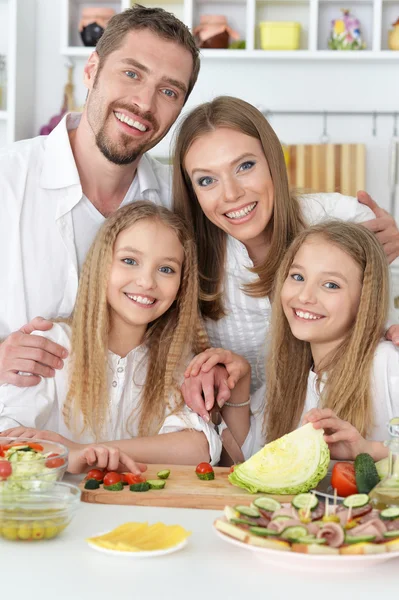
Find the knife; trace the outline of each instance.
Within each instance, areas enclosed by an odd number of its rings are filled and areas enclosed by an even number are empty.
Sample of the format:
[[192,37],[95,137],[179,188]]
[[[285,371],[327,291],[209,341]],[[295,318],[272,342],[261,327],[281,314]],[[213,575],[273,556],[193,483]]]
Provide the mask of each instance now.
[[[245,459],[240,446],[234,437],[224,419],[223,418],[220,407],[215,402],[215,404],[211,411],[211,419],[217,432],[220,436],[224,450],[227,454],[234,464],[243,463]],[[219,428],[222,424],[224,428],[221,436],[219,433]]]

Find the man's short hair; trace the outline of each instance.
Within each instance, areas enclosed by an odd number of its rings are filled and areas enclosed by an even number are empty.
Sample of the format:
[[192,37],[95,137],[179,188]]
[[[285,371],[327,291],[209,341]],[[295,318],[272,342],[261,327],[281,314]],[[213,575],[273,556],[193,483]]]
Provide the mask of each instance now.
[[100,61],[100,70],[106,58],[121,46],[127,33],[131,31],[147,29],[162,38],[179,44],[191,53],[193,60],[193,68],[189,83],[185,101],[189,96],[197,79],[200,67],[199,50],[191,33],[187,26],[171,13],[161,8],[149,8],[136,4],[131,8],[126,10],[114,16],[109,22],[103,34],[97,44],[96,48]]

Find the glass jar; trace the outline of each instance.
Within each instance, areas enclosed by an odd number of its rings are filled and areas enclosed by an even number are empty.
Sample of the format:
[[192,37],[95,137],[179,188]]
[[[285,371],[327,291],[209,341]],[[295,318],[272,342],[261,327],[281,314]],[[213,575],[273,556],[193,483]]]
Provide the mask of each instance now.
[[388,429],[391,439],[386,444],[389,448],[388,469],[388,473],[373,489],[370,493],[370,498],[374,506],[380,510],[390,507],[399,507],[399,416],[391,419],[388,425]]

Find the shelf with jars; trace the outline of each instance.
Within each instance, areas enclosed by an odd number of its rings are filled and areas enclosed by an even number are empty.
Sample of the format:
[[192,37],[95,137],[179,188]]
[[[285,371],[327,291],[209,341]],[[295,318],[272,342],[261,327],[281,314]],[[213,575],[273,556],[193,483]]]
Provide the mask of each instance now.
[[[399,60],[399,0],[317,0],[189,0],[171,1],[141,0],[141,4],[148,6],[159,6],[177,15],[195,33],[203,59],[330,60]],[[62,0],[63,6],[61,25],[61,54],[73,57],[87,57],[95,46],[85,46],[81,34],[87,14],[108,9],[119,12],[131,6],[131,0],[97,0],[90,2],[83,0]]]

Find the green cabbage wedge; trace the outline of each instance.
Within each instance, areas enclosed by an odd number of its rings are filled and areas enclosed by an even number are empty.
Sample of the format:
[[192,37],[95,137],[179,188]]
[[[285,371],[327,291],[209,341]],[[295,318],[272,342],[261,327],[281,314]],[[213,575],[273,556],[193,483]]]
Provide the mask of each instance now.
[[244,463],[235,467],[234,471],[229,476],[229,480],[232,484],[245,489],[252,493],[262,492],[272,494],[295,494],[308,491],[316,487],[325,476],[328,469],[330,458],[330,453],[327,445],[323,438],[324,431],[314,429],[313,425],[310,423],[268,444]]

